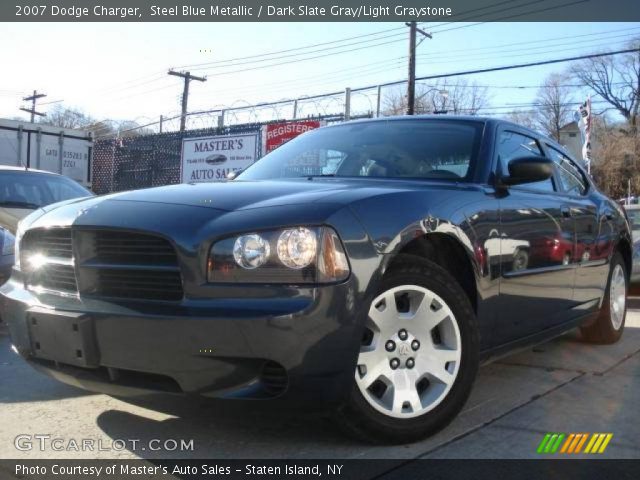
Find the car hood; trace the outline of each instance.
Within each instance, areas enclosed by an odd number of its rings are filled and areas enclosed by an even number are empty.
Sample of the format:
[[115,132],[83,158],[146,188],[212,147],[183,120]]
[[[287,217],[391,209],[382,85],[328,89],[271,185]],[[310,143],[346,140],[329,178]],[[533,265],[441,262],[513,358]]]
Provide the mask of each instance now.
[[204,207],[227,211],[290,205],[306,205],[314,203],[331,203],[344,204],[360,199],[387,193],[415,189],[424,189],[428,182],[361,179],[315,178],[311,179],[267,181],[243,181],[239,180],[219,183],[185,184],[126,192],[104,197],[104,201],[114,202],[123,201],[158,203]]
[[15,234],[17,227],[18,222],[25,217],[34,211],[34,209],[16,208],[0,208],[0,226],[6,229]]

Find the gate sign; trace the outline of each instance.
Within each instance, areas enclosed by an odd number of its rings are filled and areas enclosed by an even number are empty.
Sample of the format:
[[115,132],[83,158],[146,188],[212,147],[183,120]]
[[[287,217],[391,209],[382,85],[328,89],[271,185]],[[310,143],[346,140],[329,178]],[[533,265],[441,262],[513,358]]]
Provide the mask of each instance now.
[[321,127],[321,121],[317,120],[305,120],[283,123],[268,124],[263,127],[263,145],[262,154],[264,155],[274,150],[283,144],[303,133],[307,131]]
[[182,183],[195,183],[219,181],[225,180],[230,172],[246,168],[256,160],[257,134],[232,135],[183,139],[182,146],[181,177]]

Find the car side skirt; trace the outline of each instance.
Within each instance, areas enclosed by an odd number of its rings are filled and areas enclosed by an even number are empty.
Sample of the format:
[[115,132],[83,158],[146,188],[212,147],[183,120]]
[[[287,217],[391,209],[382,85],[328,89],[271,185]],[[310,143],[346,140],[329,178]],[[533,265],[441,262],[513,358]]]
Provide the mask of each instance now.
[[600,312],[598,311],[591,311],[561,324],[522,338],[480,352],[480,359],[482,364],[486,364],[514,354],[550,340],[566,333],[576,328],[592,322],[596,320]]

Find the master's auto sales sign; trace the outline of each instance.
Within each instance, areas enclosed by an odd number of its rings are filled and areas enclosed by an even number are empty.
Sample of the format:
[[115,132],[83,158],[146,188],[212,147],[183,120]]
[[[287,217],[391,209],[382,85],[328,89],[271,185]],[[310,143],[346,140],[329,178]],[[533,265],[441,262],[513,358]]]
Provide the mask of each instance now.
[[265,125],[262,132],[263,142],[263,147],[262,151],[263,155],[269,153],[290,140],[307,131],[321,127],[321,121],[317,120],[304,120],[282,123],[277,123]]
[[193,183],[219,181],[225,180],[231,171],[236,171],[246,168],[256,160],[257,134],[237,135],[190,138],[184,138],[182,144],[181,179],[182,183]]

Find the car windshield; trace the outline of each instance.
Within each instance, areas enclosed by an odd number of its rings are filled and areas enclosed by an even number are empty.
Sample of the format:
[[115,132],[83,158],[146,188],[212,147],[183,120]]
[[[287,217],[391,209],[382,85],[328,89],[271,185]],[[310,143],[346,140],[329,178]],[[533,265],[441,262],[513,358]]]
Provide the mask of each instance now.
[[93,195],[92,193],[74,181],[66,177],[56,175],[34,172],[6,171],[0,173],[0,208],[15,208],[36,209],[60,201]]
[[469,179],[478,152],[483,123],[474,121],[426,120],[395,120],[344,124],[307,133],[289,142],[267,155],[244,171],[238,178],[242,180],[257,180],[320,176],[343,177],[372,177],[430,179],[456,181]]

